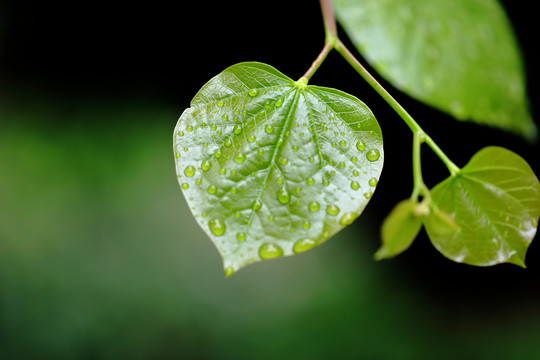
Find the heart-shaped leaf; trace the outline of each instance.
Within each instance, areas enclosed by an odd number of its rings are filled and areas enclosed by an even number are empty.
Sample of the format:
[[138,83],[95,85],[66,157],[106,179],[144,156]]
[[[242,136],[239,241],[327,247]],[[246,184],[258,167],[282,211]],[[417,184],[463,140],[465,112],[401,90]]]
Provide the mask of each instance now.
[[227,275],[252,262],[301,252],[320,244],[354,220],[363,211],[374,191],[383,166],[382,135],[377,121],[366,105],[356,98],[337,90],[307,85],[303,79],[296,82],[285,76],[272,67],[261,63],[241,63],[228,68],[208,82],[199,92],[177,123],[174,135],[177,174],[185,196],[193,214],[203,229],[213,241],[223,257],[225,270]]
[[377,71],[399,89],[462,120],[468,119],[519,133],[530,138],[536,137],[536,128],[528,111],[524,72],[520,53],[511,28],[504,12],[497,0],[460,0],[442,1],[420,0],[333,0],[338,19],[357,48]]
[[[431,192],[432,199],[443,213],[433,212],[424,221],[427,233],[434,246],[445,256],[455,261],[480,266],[487,266],[507,262],[524,267],[526,251],[536,233],[540,211],[540,183],[530,167],[520,156],[506,149],[498,147],[487,147],[475,154],[468,164],[456,175],[447,179],[436,186]],[[440,216],[446,212],[454,219],[457,229],[453,229],[451,222]]]
[[422,225],[420,214],[414,213],[419,204],[409,199],[406,199],[397,204],[384,221],[381,230],[382,247],[375,253],[375,259],[378,260],[394,257],[409,248],[421,229]]

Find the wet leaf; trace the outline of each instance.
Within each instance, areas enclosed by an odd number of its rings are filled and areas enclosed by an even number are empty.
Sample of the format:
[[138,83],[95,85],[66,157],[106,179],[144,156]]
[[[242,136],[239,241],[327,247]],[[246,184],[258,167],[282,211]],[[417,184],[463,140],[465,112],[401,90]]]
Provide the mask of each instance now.
[[416,0],[333,0],[338,19],[357,48],[373,67],[396,87],[414,97],[451,114],[461,120],[469,120],[519,133],[528,138],[534,138],[537,131],[529,113],[526,95],[525,78],[520,52],[509,22],[500,4],[495,0],[464,0],[442,1]]
[[382,246],[375,254],[375,259],[378,260],[394,257],[409,248],[421,229],[422,225],[419,215],[415,213],[418,203],[408,199],[398,203],[384,221],[382,227],[381,232]]
[[506,149],[498,147],[487,147],[475,154],[468,164],[455,176],[447,179],[435,187],[431,192],[433,200],[443,212],[451,216],[457,227],[453,230],[453,225],[443,215],[433,212],[424,222],[429,237],[435,247],[445,256],[455,261],[473,265],[484,266],[507,262],[524,267],[526,251],[536,233],[540,211],[540,183],[530,167],[520,156]]
[[307,85],[301,81],[295,82],[268,65],[257,63],[242,63],[230,67],[209,81],[194,98],[190,107],[180,117],[174,133],[174,147],[178,179],[193,215],[221,253],[227,276],[251,262],[294,254],[315,247],[349,224],[363,211],[374,191],[383,166],[382,135],[377,121],[366,105],[356,98],[337,90]]

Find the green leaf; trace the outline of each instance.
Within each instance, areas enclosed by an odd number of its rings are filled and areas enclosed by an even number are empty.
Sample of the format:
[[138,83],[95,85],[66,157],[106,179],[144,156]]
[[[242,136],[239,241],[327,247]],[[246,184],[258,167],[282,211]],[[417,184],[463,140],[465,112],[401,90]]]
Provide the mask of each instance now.
[[504,11],[496,0],[463,0],[441,1],[419,0],[333,0],[338,19],[357,48],[372,66],[386,79],[399,89],[428,104],[451,114],[461,120],[469,120],[519,133],[528,138],[534,138],[537,131],[528,109],[524,71],[519,49],[512,30]]
[[478,152],[458,174],[443,181],[431,191],[432,198],[439,209],[451,216],[458,228],[452,230],[452,224],[437,212],[433,212],[424,222],[429,237],[434,246],[445,256],[455,261],[480,266],[487,266],[507,262],[524,267],[526,251],[536,233],[540,211],[540,183],[530,167],[520,156],[506,149],[498,147],[487,147]]
[[409,248],[421,229],[422,223],[416,211],[419,204],[409,199],[406,199],[397,204],[384,221],[382,227],[381,232],[382,246],[375,254],[375,259],[378,260],[394,257]]
[[368,107],[355,97],[333,89],[306,85],[303,79],[295,82],[268,65],[257,63],[241,63],[228,68],[208,82],[193,99],[191,105],[180,118],[174,132],[174,146],[178,179],[194,216],[221,253],[227,276],[251,262],[302,252],[318,245],[349,224],[363,211],[374,191],[383,166],[382,136],[379,125]]

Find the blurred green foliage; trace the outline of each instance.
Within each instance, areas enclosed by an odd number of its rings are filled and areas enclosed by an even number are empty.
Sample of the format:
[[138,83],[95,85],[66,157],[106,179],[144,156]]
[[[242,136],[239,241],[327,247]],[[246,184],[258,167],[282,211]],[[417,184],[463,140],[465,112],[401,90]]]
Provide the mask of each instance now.
[[17,101],[0,100],[0,359],[436,359],[540,359],[540,310],[533,298],[512,298],[503,283],[498,291],[512,301],[480,303],[467,296],[448,301],[448,293],[428,293],[408,271],[400,271],[399,262],[373,263],[372,255],[378,243],[378,221],[369,218],[369,209],[359,221],[336,236],[335,240],[299,256],[263,262],[225,280],[218,253],[190,215],[175,178],[170,134],[181,109],[136,100],[113,103],[91,99],[67,103],[43,96],[39,102],[24,98]]

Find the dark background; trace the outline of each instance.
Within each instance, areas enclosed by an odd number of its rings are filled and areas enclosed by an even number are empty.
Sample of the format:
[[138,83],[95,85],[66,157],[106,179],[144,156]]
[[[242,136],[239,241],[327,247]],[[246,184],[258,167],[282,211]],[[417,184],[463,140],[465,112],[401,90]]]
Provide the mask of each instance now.
[[[226,281],[222,276],[220,257],[190,215],[176,183],[172,158],[171,135],[177,118],[201,86],[226,67],[241,61],[267,62],[295,80],[304,74],[323,46],[324,34],[318,1],[260,2],[178,2],[123,3],[110,1],[74,2],[2,1],[0,8],[0,359],[100,359],[327,358],[336,354],[343,358],[394,359],[448,358],[499,359],[540,357],[540,289],[540,245],[535,240],[528,251],[526,270],[507,264],[483,269],[454,263],[441,256],[422,233],[409,250],[393,260],[376,263],[371,258],[379,243],[377,232],[383,218],[398,201],[411,195],[411,133],[400,119],[335,52],[331,54],[310,83],[338,88],[361,98],[379,119],[385,140],[385,167],[375,196],[361,219],[326,244],[301,256],[252,265]],[[459,122],[406,96],[382,82],[459,167],[464,165],[476,151],[487,145],[505,146],[523,156],[539,174],[538,145],[498,130]],[[523,2],[503,1],[524,54],[532,116],[537,119],[540,81],[534,12]],[[448,175],[444,167],[429,150],[422,152],[426,184],[434,185]]]

